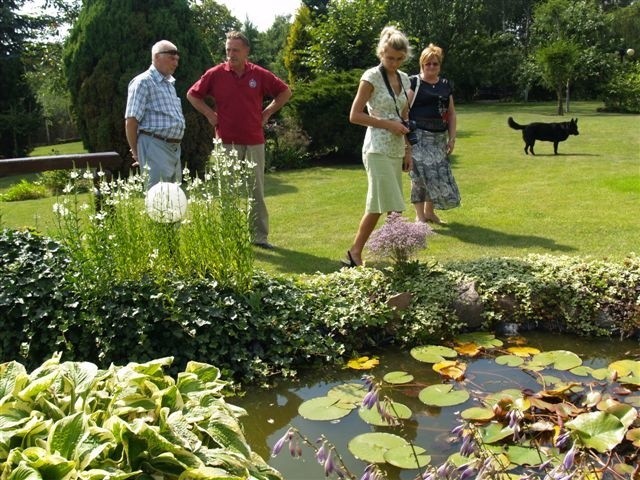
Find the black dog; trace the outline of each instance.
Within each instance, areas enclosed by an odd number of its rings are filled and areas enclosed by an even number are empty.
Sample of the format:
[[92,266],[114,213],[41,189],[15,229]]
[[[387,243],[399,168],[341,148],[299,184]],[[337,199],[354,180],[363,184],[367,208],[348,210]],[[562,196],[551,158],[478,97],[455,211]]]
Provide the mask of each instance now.
[[579,135],[577,124],[577,118],[567,122],[546,123],[538,122],[532,123],[525,125],[521,125],[515,122],[511,116],[508,120],[509,125],[512,129],[523,130],[522,135],[525,142],[525,146],[524,150],[527,155],[530,149],[531,155],[535,155],[534,150],[535,140],[554,142],[554,155],[558,153],[557,149],[558,143],[567,139],[569,135]]

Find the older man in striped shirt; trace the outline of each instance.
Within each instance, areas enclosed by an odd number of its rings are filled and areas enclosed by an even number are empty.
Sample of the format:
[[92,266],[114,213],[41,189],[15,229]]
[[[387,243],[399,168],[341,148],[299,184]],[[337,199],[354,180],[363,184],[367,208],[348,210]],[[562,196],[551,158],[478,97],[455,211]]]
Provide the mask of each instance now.
[[126,135],[135,166],[140,165],[147,178],[147,189],[160,181],[180,182],[182,178],[180,157],[181,153],[180,145],[185,129],[185,122],[181,102],[176,93],[174,73],[179,63],[179,52],[174,44],[166,40],[161,40],[152,46],[152,63],[148,70],[135,77],[128,86],[128,95],[125,116],[125,127]]

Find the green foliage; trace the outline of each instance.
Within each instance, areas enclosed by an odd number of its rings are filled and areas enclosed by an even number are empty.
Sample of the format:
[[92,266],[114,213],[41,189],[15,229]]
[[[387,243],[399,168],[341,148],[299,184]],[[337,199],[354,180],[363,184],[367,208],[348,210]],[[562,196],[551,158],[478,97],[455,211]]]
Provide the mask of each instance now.
[[308,148],[310,141],[308,136],[294,119],[290,117],[286,117],[279,121],[271,122],[265,127],[266,145],[266,170],[269,171],[303,168],[309,166],[311,156],[308,152]]
[[208,50],[214,65],[226,59],[225,45],[227,32],[241,29],[241,22],[233,16],[227,7],[213,0],[192,0],[190,3],[190,8],[193,13],[193,22]]
[[13,362],[0,364],[0,399],[3,405],[3,447],[0,451],[0,462],[7,478],[45,478],[59,480],[66,478],[120,478],[161,476],[166,479],[191,478],[254,478],[258,480],[276,480],[282,477],[261,458],[252,452],[244,437],[238,417],[245,411],[226,403],[222,393],[226,385],[220,378],[220,370],[210,365],[191,361],[175,379],[165,374],[163,370],[171,365],[172,357],[162,358],[142,364],[131,363],[126,366],[111,366],[103,371],[90,362],[60,362],[60,355],[55,355],[30,373],[21,363]]
[[640,113],[640,62],[625,62],[616,69],[616,73],[604,89],[604,101],[606,110],[611,111],[633,113]]
[[308,62],[309,55],[308,48],[312,45],[313,39],[311,34],[312,18],[312,11],[306,6],[301,6],[298,10],[289,31],[283,57],[284,65],[289,73],[289,84],[294,85],[299,81],[309,81],[312,77],[312,70]]
[[351,70],[353,71],[323,75],[310,82],[296,84],[294,95],[286,107],[286,112],[298,121],[311,139],[310,150],[314,155],[322,155],[332,151],[345,156],[359,156],[364,136],[363,128],[349,123],[349,111],[358,86],[362,70]]
[[[0,235],[0,298],[1,360],[17,359],[33,367],[48,357],[51,351],[63,351],[64,358],[91,361],[101,365],[143,362],[162,356],[175,356],[175,368],[183,368],[191,359],[217,365],[228,377],[247,383],[267,382],[275,375],[294,375],[297,369],[328,363],[390,343],[405,346],[432,343],[468,328],[478,328],[482,320],[494,327],[506,321],[528,327],[588,335],[629,335],[638,330],[640,323],[637,309],[640,262],[635,256],[620,264],[535,256],[526,260],[488,259],[449,266],[416,264],[412,271],[382,271],[368,268],[346,269],[327,275],[316,275],[294,279],[254,273],[251,290],[242,290],[207,277],[168,275],[163,279],[154,279],[147,275],[131,280],[116,280],[103,268],[106,279],[98,290],[94,285],[73,283],[67,274],[73,260],[57,242],[28,233],[5,230]],[[482,315],[472,327],[459,315],[460,293],[469,284],[475,285]],[[389,300],[399,292],[408,292],[412,297],[406,309],[396,309]]]
[[[65,71],[81,137],[89,152],[106,151],[116,151],[125,159],[129,154],[129,148],[126,140],[123,121],[127,95],[127,86],[132,78],[147,69],[150,63],[152,44],[161,39],[167,39],[175,43],[181,52],[180,64],[175,74],[177,95],[184,100],[187,90],[211,64],[210,56],[202,38],[193,24],[193,14],[183,0],[142,1],[138,2],[97,0],[84,3],[78,19],[65,43],[64,56]],[[187,104],[182,104],[187,124],[182,149],[182,159],[192,172],[201,171],[209,155],[211,133],[210,126],[204,117]],[[125,49],[122,39],[127,39]]]
[[0,195],[0,201],[12,202],[15,201],[21,201],[31,199],[35,199],[47,197],[49,193],[45,186],[22,179],[19,183],[12,185],[5,193]]
[[562,101],[564,88],[569,83],[573,76],[575,67],[579,58],[579,48],[577,44],[563,40],[557,40],[537,50],[536,55],[537,60],[540,65],[543,81],[548,87],[556,92],[558,113],[559,115],[563,115],[563,105]]
[[92,182],[89,178],[76,179],[77,172],[73,172],[68,170],[51,170],[39,173],[38,176],[38,183],[48,189],[55,195],[61,195],[66,187],[73,182],[77,192],[88,192],[92,187]]
[[326,20],[319,22],[311,28],[311,35],[314,41],[309,50],[308,63],[312,68],[315,75],[333,72],[337,72],[368,68],[378,62],[376,51],[379,36],[388,19],[385,14],[385,3],[373,0],[337,0],[329,3]]

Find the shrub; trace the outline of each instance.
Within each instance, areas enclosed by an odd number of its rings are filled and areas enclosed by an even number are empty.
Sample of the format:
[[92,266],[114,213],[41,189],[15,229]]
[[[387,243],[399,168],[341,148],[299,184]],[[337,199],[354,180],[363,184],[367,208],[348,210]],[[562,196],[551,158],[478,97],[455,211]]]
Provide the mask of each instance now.
[[620,66],[618,70],[612,79],[605,88],[604,98],[605,108],[610,111],[624,112],[629,113],[640,113],[640,62],[636,61],[634,62],[626,62]]
[[361,126],[350,124],[349,119],[350,108],[357,89],[362,70],[352,70],[348,72],[335,73],[319,76],[316,80],[306,83],[296,83],[294,96],[284,110],[299,122],[311,139],[310,150],[312,154],[319,156],[332,152],[340,155],[359,158],[365,131]]
[[309,138],[299,125],[294,119],[285,117],[282,121],[268,124],[266,131],[266,169],[270,171],[303,168],[309,165],[310,155],[307,150],[310,142]]
[[51,191],[55,195],[61,195],[69,183],[73,181],[75,187],[79,193],[82,193],[90,191],[92,187],[92,181],[88,178],[77,179],[73,176],[75,172],[68,170],[53,170],[42,172],[38,175],[38,183]]
[[44,198],[48,196],[49,194],[47,190],[44,186],[30,182],[23,178],[19,183],[12,185],[5,193],[0,196],[0,200],[8,202]]

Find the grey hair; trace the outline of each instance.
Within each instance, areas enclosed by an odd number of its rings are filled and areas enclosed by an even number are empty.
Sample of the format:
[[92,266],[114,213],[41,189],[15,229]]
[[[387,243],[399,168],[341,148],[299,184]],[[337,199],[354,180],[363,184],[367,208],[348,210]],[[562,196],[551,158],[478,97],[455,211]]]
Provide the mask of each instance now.
[[390,47],[396,50],[405,52],[406,56],[405,60],[409,59],[412,55],[412,48],[405,34],[393,26],[386,26],[381,32],[379,41],[376,52],[377,56],[381,59],[386,48]]
[[151,52],[151,56],[152,62],[157,54],[161,51],[165,49],[177,49],[177,48],[174,44],[167,40],[160,40],[153,45]]

